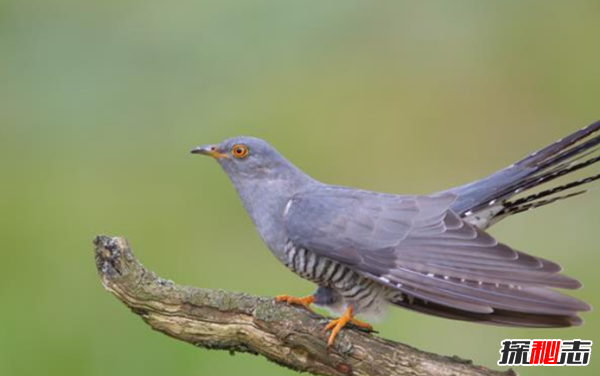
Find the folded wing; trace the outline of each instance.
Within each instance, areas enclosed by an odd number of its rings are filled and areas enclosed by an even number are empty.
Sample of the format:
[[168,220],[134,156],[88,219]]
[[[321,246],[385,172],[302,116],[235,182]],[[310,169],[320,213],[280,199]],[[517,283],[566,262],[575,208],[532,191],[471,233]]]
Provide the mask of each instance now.
[[577,289],[581,286],[579,282],[560,273],[561,267],[555,263],[517,251],[497,241],[489,235],[464,221],[450,209],[456,198],[452,193],[430,196],[395,196],[335,187],[323,187],[298,195],[292,199],[285,218],[286,229],[291,243],[351,267],[356,271],[382,284],[400,291],[410,299],[393,303],[422,312],[446,317],[508,325],[531,326],[566,326],[581,323],[576,313],[591,309],[586,303],[555,291],[551,288]]

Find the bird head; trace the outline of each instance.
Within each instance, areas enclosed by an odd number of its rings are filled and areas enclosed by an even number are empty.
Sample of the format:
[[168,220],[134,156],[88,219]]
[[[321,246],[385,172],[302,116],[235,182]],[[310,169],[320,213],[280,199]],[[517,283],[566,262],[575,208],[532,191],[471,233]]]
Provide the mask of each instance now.
[[283,179],[287,177],[291,178],[295,177],[299,173],[303,174],[281,155],[277,150],[264,140],[252,137],[241,136],[228,139],[218,144],[212,144],[199,146],[191,150],[191,153],[209,156],[215,159],[222,167],[232,180],[237,181],[249,179]]

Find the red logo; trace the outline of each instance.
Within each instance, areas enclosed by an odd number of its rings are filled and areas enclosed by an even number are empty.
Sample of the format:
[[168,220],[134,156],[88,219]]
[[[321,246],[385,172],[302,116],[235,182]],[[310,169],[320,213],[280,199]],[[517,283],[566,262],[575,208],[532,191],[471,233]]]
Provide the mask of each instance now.
[[588,366],[591,354],[592,341],[576,339],[570,341],[557,339],[550,340],[546,339],[506,339],[501,342],[502,346],[500,350],[501,357],[497,365],[518,366]]

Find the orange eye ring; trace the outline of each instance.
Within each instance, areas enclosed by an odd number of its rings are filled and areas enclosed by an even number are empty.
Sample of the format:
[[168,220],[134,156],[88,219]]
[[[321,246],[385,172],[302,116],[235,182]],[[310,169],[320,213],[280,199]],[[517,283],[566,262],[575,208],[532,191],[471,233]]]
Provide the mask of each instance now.
[[245,158],[249,154],[249,150],[248,149],[245,145],[241,144],[236,144],[232,146],[231,152],[233,156],[239,159]]

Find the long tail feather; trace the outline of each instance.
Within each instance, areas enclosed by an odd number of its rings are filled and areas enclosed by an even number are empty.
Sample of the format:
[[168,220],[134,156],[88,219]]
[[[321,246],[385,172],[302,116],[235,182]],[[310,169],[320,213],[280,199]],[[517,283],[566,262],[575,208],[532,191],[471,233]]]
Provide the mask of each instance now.
[[405,300],[392,303],[407,309],[439,317],[463,321],[466,321],[501,326],[541,328],[552,328],[578,326],[582,325],[583,321],[578,315],[553,315],[529,313],[497,309],[490,313],[476,313],[453,308],[430,302],[426,302],[416,299],[412,301]]
[[512,199],[516,196],[562,177],[583,169],[588,168],[600,161],[600,155],[596,155],[600,150],[600,135],[595,134],[600,131],[600,120],[536,152],[516,163],[488,177],[467,185],[449,190],[459,196],[452,209],[481,228],[486,228],[506,216],[526,211],[579,195],[587,191],[581,190],[573,193],[559,194],[572,189],[600,180],[600,174],[596,174],[519,198]]

